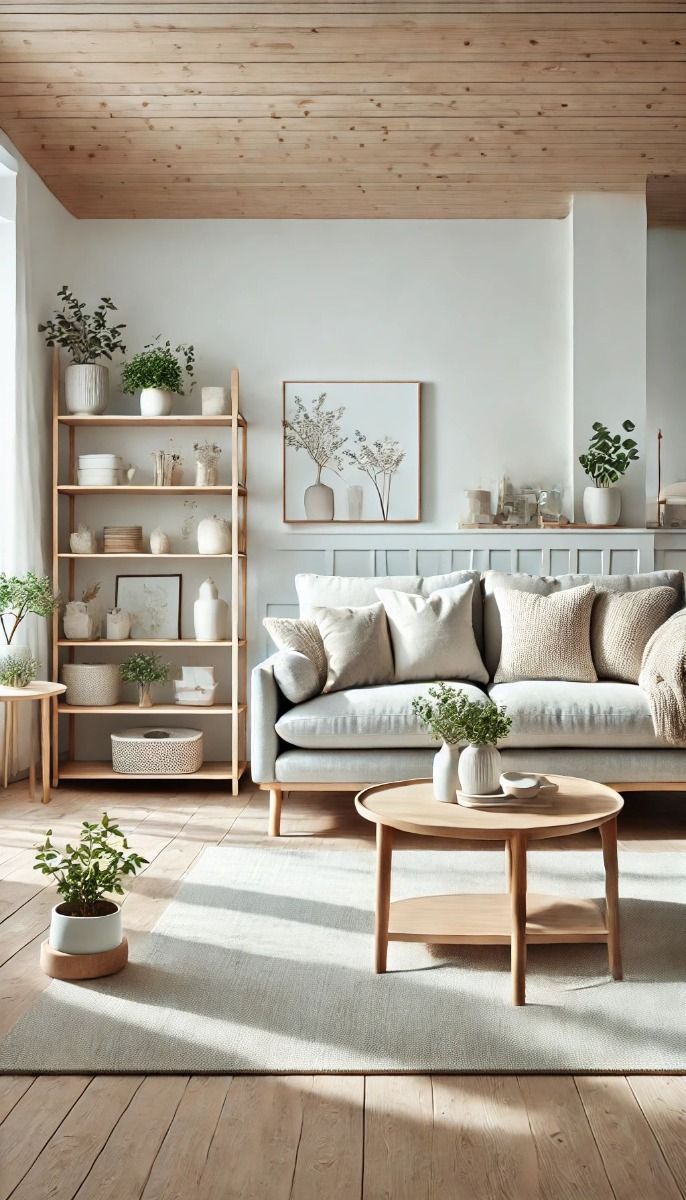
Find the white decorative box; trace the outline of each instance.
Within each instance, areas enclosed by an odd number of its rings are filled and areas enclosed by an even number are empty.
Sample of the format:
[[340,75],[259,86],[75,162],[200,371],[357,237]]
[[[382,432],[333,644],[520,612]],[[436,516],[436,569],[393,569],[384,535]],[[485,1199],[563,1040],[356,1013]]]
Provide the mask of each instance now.
[[203,733],[194,729],[157,726],[123,729],[111,734],[112,754],[112,764],[115,772],[129,774],[156,775],[193,773],[201,768],[203,763]]
[[214,669],[210,667],[184,667],[182,669],[182,679],[173,681],[174,685],[175,703],[202,706],[209,706],[213,705],[218,685],[214,679]]

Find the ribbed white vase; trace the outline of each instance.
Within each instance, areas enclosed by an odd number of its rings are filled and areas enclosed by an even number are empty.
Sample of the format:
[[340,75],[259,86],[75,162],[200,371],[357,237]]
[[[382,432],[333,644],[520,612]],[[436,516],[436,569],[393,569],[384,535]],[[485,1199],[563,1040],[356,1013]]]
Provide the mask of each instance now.
[[469,745],[461,751],[459,762],[459,782],[461,791],[470,796],[493,794],[498,792],[500,775],[502,770],[501,755],[498,749],[491,745]]
[[97,415],[105,412],[109,398],[109,376],[107,367],[99,364],[71,364],[65,368],[65,403],[67,411],[72,414]]

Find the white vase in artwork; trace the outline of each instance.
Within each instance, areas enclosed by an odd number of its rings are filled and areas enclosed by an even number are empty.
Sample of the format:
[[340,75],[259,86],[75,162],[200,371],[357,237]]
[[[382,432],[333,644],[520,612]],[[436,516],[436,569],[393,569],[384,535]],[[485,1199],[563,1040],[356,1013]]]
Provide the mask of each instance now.
[[205,518],[199,522],[197,529],[197,535],[198,553],[206,555],[229,554],[231,543],[231,529],[229,524],[225,519],[215,516]]
[[150,552],[156,555],[169,553],[170,547],[170,540],[168,535],[160,528],[155,528],[150,535]]
[[304,495],[304,503],[306,519],[312,521],[332,521],[334,516],[334,493],[332,488],[325,484],[318,482],[306,488]]
[[117,608],[108,611],[106,615],[106,636],[107,640],[119,641],[128,639],[130,635],[131,619],[130,614],[125,610]]
[[194,626],[196,639],[203,642],[227,640],[228,635],[228,625],[229,607],[226,601],[219,598],[217,586],[212,579],[208,578],[200,585],[198,597],[194,604]]
[[348,513],[348,521],[360,521],[362,518],[364,492],[362,486],[358,485],[349,485],[346,490]]
[[95,533],[87,526],[80,524],[76,530],[70,534],[70,549],[73,554],[91,554],[97,552],[97,542]]
[[603,487],[589,486],[584,489],[583,502],[584,517],[588,525],[599,526],[613,526],[618,523],[621,510],[621,489],[614,486]]
[[99,364],[73,363],[65,368],[65,403],[67,411],[72,414],[96,415],[106,412],[109,396],[109,373],[107,367]]
[[140,411],[142,416],[150,417],[167,416],[172,412],[173,392],[164,389],[152,387],[142,389],[140,396]]
[[500,751],[494,745],[476,745],[470,744],[461,751],[459,762],[459,778],[460,790],[469,796],[492,795],[498,791],[502,764]]
[[435,756],[433,762],[433,793],[436,800],[443,803],[456,803],[457,799],[456,795],[459,784],[458,766],[460,755],[459,745],[444,743]]
[[227,396],[227,391],[225,387],[219,386],[206,386],[201,388],[201,395],[202,415],[209,416],[225,415],[228,411]]
[[89,612],[87,603],[80,601],[71,601],[66,604],[63,621],[64,635],[67,640],[95,640],[97,625],[96,620]]

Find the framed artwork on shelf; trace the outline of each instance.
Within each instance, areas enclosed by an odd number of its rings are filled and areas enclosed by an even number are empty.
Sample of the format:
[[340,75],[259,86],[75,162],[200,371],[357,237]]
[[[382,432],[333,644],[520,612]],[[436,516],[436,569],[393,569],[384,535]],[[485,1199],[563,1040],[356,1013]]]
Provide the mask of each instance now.
[[116,577],[116,605],[130,614],[131,622],[130,635],[132,639],[168,640],[181,639],[181,600],[182,574],[162,574],[158,575],[136,574],[123,574]]
[[283,386],[283,521],[289,523],[397,523],[418,522],[421,518],[421,384],[417,381],[284,381]]

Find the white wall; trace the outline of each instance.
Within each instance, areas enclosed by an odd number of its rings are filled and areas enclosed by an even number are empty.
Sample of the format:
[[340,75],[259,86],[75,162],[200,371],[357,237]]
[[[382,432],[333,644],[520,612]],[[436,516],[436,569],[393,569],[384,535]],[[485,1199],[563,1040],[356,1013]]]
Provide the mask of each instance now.
[[661,427],[664,437],[662,444],[663,483],[686,481],[686,229],[655,229],[648,232],[647,280],[647,378],[648,382],[647,477],[648,497],[655,497],[657,489],[656,445],[657,431]]

